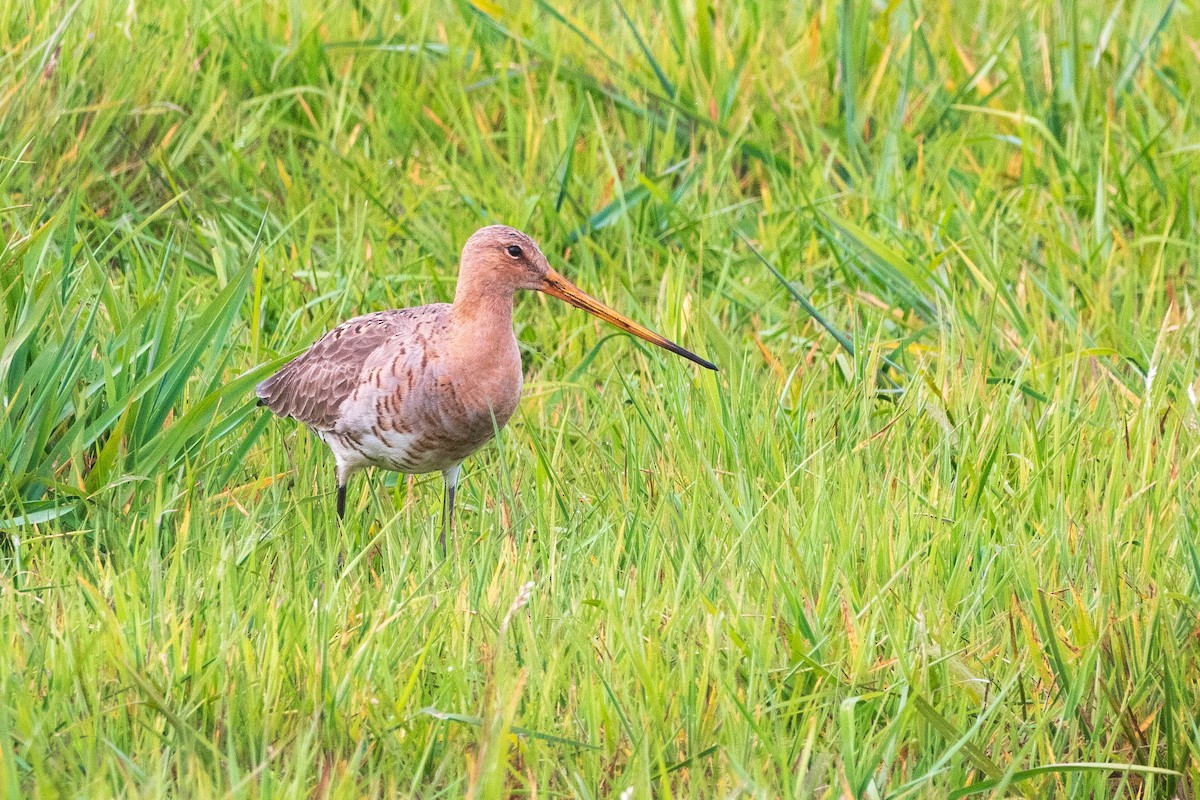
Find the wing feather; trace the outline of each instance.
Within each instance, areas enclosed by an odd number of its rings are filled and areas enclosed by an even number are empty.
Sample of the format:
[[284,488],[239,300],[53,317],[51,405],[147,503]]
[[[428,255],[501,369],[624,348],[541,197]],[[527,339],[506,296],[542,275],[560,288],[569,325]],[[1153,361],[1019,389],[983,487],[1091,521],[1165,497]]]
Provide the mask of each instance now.
[[333,328],[301,355],[256,386],[256,394],[261,405],[265,405],[279,416],[294,418],[319,431],[332,430],[336,426],[343,403],[364,381],[364,368],[369,361],[378,362],[383,350],[390,349],[389,343],[397,347],[414,336],[415,331],[441,321],[447,316],[450,307],[444,303],[414,308],[376,312],[351,319]]

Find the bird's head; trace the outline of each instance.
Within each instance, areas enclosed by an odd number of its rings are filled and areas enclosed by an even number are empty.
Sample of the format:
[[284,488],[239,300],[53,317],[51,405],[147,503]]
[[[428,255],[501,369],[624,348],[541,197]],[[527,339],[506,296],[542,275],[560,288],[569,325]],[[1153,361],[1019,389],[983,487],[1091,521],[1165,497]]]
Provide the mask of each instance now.
[[534,290],[540,289],[546,275],[553,271],[547,259],[538,246],[529,236],[514,228],[503,225],[491,225],[478,230],[467,240],[462,252],[460,269],[463,277],[487,282],[495,292],[523,289]]
[[474,292],[511,295],[515,290],[536,290],[551,295],[604,320],[627,332],[712,370],[717,370],[716,366],[665,338],[616,312],[585,293],[551,267],[545,255],[531,238],[517,229],[503,225],[493,225],[479,229],[467,241],[463,249],[460,268],[460,292],[464,284],[471,285]]

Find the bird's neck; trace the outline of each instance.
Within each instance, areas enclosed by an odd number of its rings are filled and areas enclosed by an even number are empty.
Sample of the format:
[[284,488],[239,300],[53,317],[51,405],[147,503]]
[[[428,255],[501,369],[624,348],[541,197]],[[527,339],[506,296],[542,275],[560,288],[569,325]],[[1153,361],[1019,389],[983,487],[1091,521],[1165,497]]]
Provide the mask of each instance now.
[[495,287],[488,287],[488,291],[479,291],[469,283],[460,283],[456,292],[451,314],[453,329],[452,341],[454,347],[485,355],[489,353],[506,352],[516,344],[513,329],[513,311],[514,297],[512,291],[497,291]]

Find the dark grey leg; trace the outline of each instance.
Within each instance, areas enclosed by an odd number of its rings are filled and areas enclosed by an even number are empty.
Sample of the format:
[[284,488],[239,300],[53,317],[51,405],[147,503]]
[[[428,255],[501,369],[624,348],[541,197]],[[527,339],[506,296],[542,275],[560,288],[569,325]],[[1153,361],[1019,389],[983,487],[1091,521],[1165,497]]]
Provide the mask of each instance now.
[[446,554],[446,538],[448,529],[452,528],[453,524],[457,485],[461,468],[459,464],[443,471],[444,485],[443,510],[442,523],[439,544],[443,559]]
[[339,522],[344,520],[346,500],[347,484],[352,471],[343,463],[339,459],[336,466],[337,494],[337,500],[336,509]]

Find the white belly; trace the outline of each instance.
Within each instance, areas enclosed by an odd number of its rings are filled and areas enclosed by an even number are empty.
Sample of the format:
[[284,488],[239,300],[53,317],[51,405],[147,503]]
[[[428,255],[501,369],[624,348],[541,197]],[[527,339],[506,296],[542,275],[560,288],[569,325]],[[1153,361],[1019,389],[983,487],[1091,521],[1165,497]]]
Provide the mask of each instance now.
[[341,406],[334,430],[317,432],[333,452],[342,470],[351,472],[370,466],[410,474],[442,471],[455,466],[493,438],[496,430],[504,426],[515,410],[519,397],[522,377],[519,359],[497,379],[483,371],[472,376],[472,380],[454,383],[434,370],[434,362],[422,373],[420,381],[404,389],[407,375],[382,381],[366,380]]
[[493,432],[480,433],[474,430],[467,438],[451,434],[405,433],[375,427],[353,432],[318,432],[323,441],[330,447],[340,467],[348,473],[368,467],[374,467],[409,474],[416,474],[443,471],[456,465],[493,438]]

